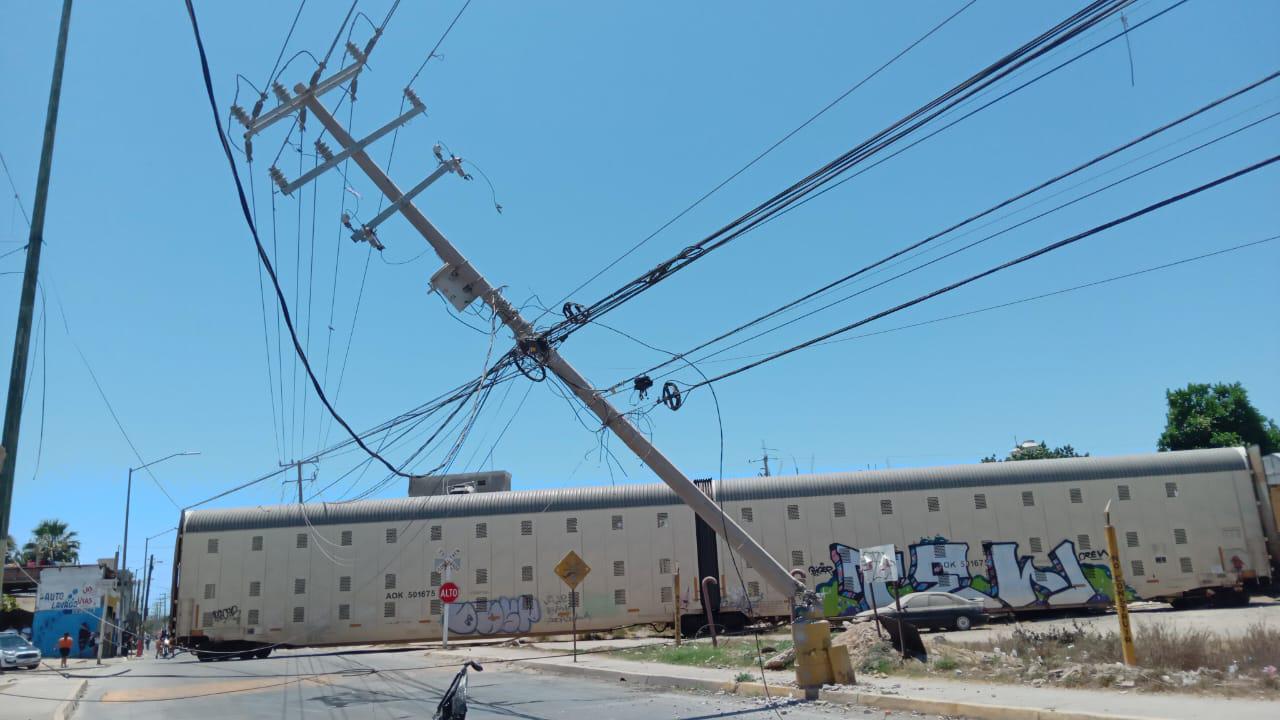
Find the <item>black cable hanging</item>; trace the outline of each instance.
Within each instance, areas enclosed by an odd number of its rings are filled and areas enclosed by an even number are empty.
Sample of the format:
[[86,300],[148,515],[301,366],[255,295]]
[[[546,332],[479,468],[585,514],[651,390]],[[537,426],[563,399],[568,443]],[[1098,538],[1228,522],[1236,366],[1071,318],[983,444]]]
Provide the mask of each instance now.
[[[856,164],[894,143],[976,95],[1013,72],[1092,28],[1116,12],[1126,3],[1122,0],[1098,0],[1018,49],[1010,53],[932,101],[912,112],[699,242],[587,307],[594,318],[628,301],[695,260],[739,237],[805,198]],[[994,101],[1002,99],[1120,37],[1116,35],[1040,75]],[[545,334],[557,345],[580,327],[566,321],[553,326]],[[1177,4],[1133,26],[1131,31],[1186,2],[1181,0]]]

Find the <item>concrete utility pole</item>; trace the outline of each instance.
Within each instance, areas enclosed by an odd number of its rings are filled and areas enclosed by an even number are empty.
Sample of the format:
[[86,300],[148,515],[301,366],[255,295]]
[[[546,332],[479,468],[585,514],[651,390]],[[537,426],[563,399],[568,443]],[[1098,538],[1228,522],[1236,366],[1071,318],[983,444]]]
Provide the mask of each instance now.
[[19,308],[1,445],[8,451],[0,462],[0,539],[9,532],[9,520],[14,482],[32,321],[48,196],[48,191],[72,4],[72,0],[64,0],[62,11],[45,125],[42,152],[39,166]]
[[[288,114],[306,109],[322,124],[343,151],[325,163],[335,165],[339,157],[352,159],[423,238],[446,265],[432,277],[432,286],[460,310],[478,298],[485,302],[512,332],[529,359],[558,376],[585,405],[705,522],[723,536],[730,548],[745,557],[766,583],[791,598],[806,590],[791,574],[686,476],[544,339],[508,300],[478,272],[367,154],[369,139],[357,140],[337,121],[320,100],[320,95],[338,85],[330,80],[309,85],[297,84],[294,98],[283,97],[281,105],[258,120],[243,121],[246,139]],[[445,169],[461,173],[460,159],[442,157],[437,150],[437,159]],[[288,186],[278,168],[272,170],[272,177],[281,188]],[[407,88],[405,95],[416,109],[422,102]],[[361,53],[352,67],[362,68],[365,60]],[[345,68],[334,77],[350,74],[353,68]],[[408,122],[404,115],[397,122]]]

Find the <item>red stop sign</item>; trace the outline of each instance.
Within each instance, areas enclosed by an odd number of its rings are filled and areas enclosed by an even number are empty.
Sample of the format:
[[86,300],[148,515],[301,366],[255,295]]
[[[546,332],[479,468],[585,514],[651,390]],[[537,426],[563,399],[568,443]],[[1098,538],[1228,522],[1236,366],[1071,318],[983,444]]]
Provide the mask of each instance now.
[[460,596],[460,589],[454,582],[445,582],[439,589],[439,597],[444,604],[453,604]]

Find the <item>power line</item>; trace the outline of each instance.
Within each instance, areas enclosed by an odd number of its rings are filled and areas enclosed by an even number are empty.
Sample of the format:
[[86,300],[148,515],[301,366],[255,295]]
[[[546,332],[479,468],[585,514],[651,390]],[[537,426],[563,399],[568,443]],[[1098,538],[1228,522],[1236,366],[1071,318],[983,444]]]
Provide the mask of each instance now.
[[20,195],[3,155],[3,153],[0,153],[0,167],[2,167],[13,193],[13,198],[19,209],[28,227],[30,227],[31,223],[30,219],[22,203]]
[[[937,98],[910,113],[722,228],[587,307],[565,305],[566,319],[542,334],[551,343],[561,342],[591,319],[602,315],[639,295],[671,275],[807,199],[855,165],[898,142],[974,95],[1103,21],[1125,4],[1126,0],[1115,2],[1098,0],[1016,50],[1009,53]],[[988,102],[942,128],[946,129],[1029,86],[1114,40],[1113,36]],[[1135,25],[1136,29],[1186,2],[1180,0],[1175,5]]]
[[[712,188],[575,288],[551,306],[560,305],[628,257],[670,226],[679,220],[808,126],[945,26],[977,2],[971,0],[951,14],[847,89],[826,105],[755,156],[748,162]],[[532,321],[535,323],[552,310],[548,308]]]
[[1120,217],[1040,248],[1036,250],[877,313],[842,327],[767,356],[759,360],[688,386],[686,393],[699,387],[723,380],[847,332],[851,330],[944,294],[1001,271],[1023,263],[1173,204],[1266,167],[1280,160],[1280,155],[1275,155],[1196,187],[1166,198]]
[[[1204,260],[1280,240],[1280,234],[1270,237],[1217,250],[1089,282],[970,310],[849,337],[818,342],[815,346],[823,346],[853,341],[963,318],[1108,284]],[[717,359],[700,359],[701,363],[728,362],[769,356],[772,352]]]
[[[1038,192],[1115,156],[1120,153],[1262,86],[1280,76],[1280,72],[1274,72],[1258,80],[1214,100],[1194,110],[1123,143],[1065,171],[1055,175],[918,241],[908,244],[881,258],[763,314],[756,317],[649,368],[627,380],[617,383],[608,390],[613,391],[643,375],[647,375],[672,363],[806,302],[885,264]],[[1253,123],[1191,150],[1193,152],[1253,125]],[[1179,155],[1143,172],[1173,160]]]
[[[148,476],[170,503],[177,509],[181,507],[154,474],[150,467],[146,467],[141,454],[132,440],[115,410],[90,363],[87,357],[74,338],[68,334],[68,338],[82,361],[92,381],[116,426],[140,464],[144,464]],[[62,308],[59,299],[59,310],[63,313],[64,327],[66,322],[65,312]]]
[[[1097,195],[1213,145],[1232,136],[1280,116],[1279,111],[1253,121],[1091,191],[985,236],[935,258],[921,263],[881,281],[856,291],[740,340],[701,357],[699,361],[705,360],[774,332],[929,266],[951,257]],[[838,283],[834,283],[758,318],[682,354],[686,356],[789,308],[794,307],[831,289]],[[614,386],[609,390],[616,392],[627,383],[669,364],[668,361]],[[921,253],[885,267],[884,271],[925,253]],[[937,245],[937,249],[970,233],[966,233]],[[673,373],[673,369],[652,379],[659,379]],[[883,264],[883,260],[862,269],[865,270]],[[902,253],[897,253],[886,260]]]
[[430,60],[435,57],[437,52],[458,21],[468,8],[472,0],[466,0],[460,9],[421,64],[407,83],[406,87],[412,87],[414,83],[423,71]]
[[266,269],[274,287],[281,313],[288,329],[296,354],[302,363],[317,395],[331,415],[364,451],[377,459],[391,472],[407,477],[381,456],[374,453],[339,414],[329,401],[315,375],[300,343],[276,272],[259,237],[229,144],[222,127],[208,63],[193,5],[191,0],[185,0],[198,51],[205,88],[219,139],[232,173],[244,218],[252,234],[260,260]]

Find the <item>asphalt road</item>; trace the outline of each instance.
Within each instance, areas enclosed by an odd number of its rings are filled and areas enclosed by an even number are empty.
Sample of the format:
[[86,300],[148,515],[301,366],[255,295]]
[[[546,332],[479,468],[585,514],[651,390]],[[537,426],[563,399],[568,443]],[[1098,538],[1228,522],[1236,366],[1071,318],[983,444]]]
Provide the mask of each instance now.
[[[183,718],[315,718],[429,718],[457,669],[424,659],[420,652],[383,652],[337,653],[301,650],[276,654],[265,660],[201,663],[181,658],[169,661],[141,660],[128,663],[129,673],[111,679],[93,679],[74,717],[78,720],[139,720]],[[804,705],[789,701],[778,705],[779,714],[754,698],[634,689],[603,682],[540,675],[501,665],[493,665],[471,676],[469,719],[493,718],[535,720],[558,718],[708,720],[712,718],[825,720],[851,712],[845,707]],[[875,710],[875,718],[886,717],[883,711]]]

